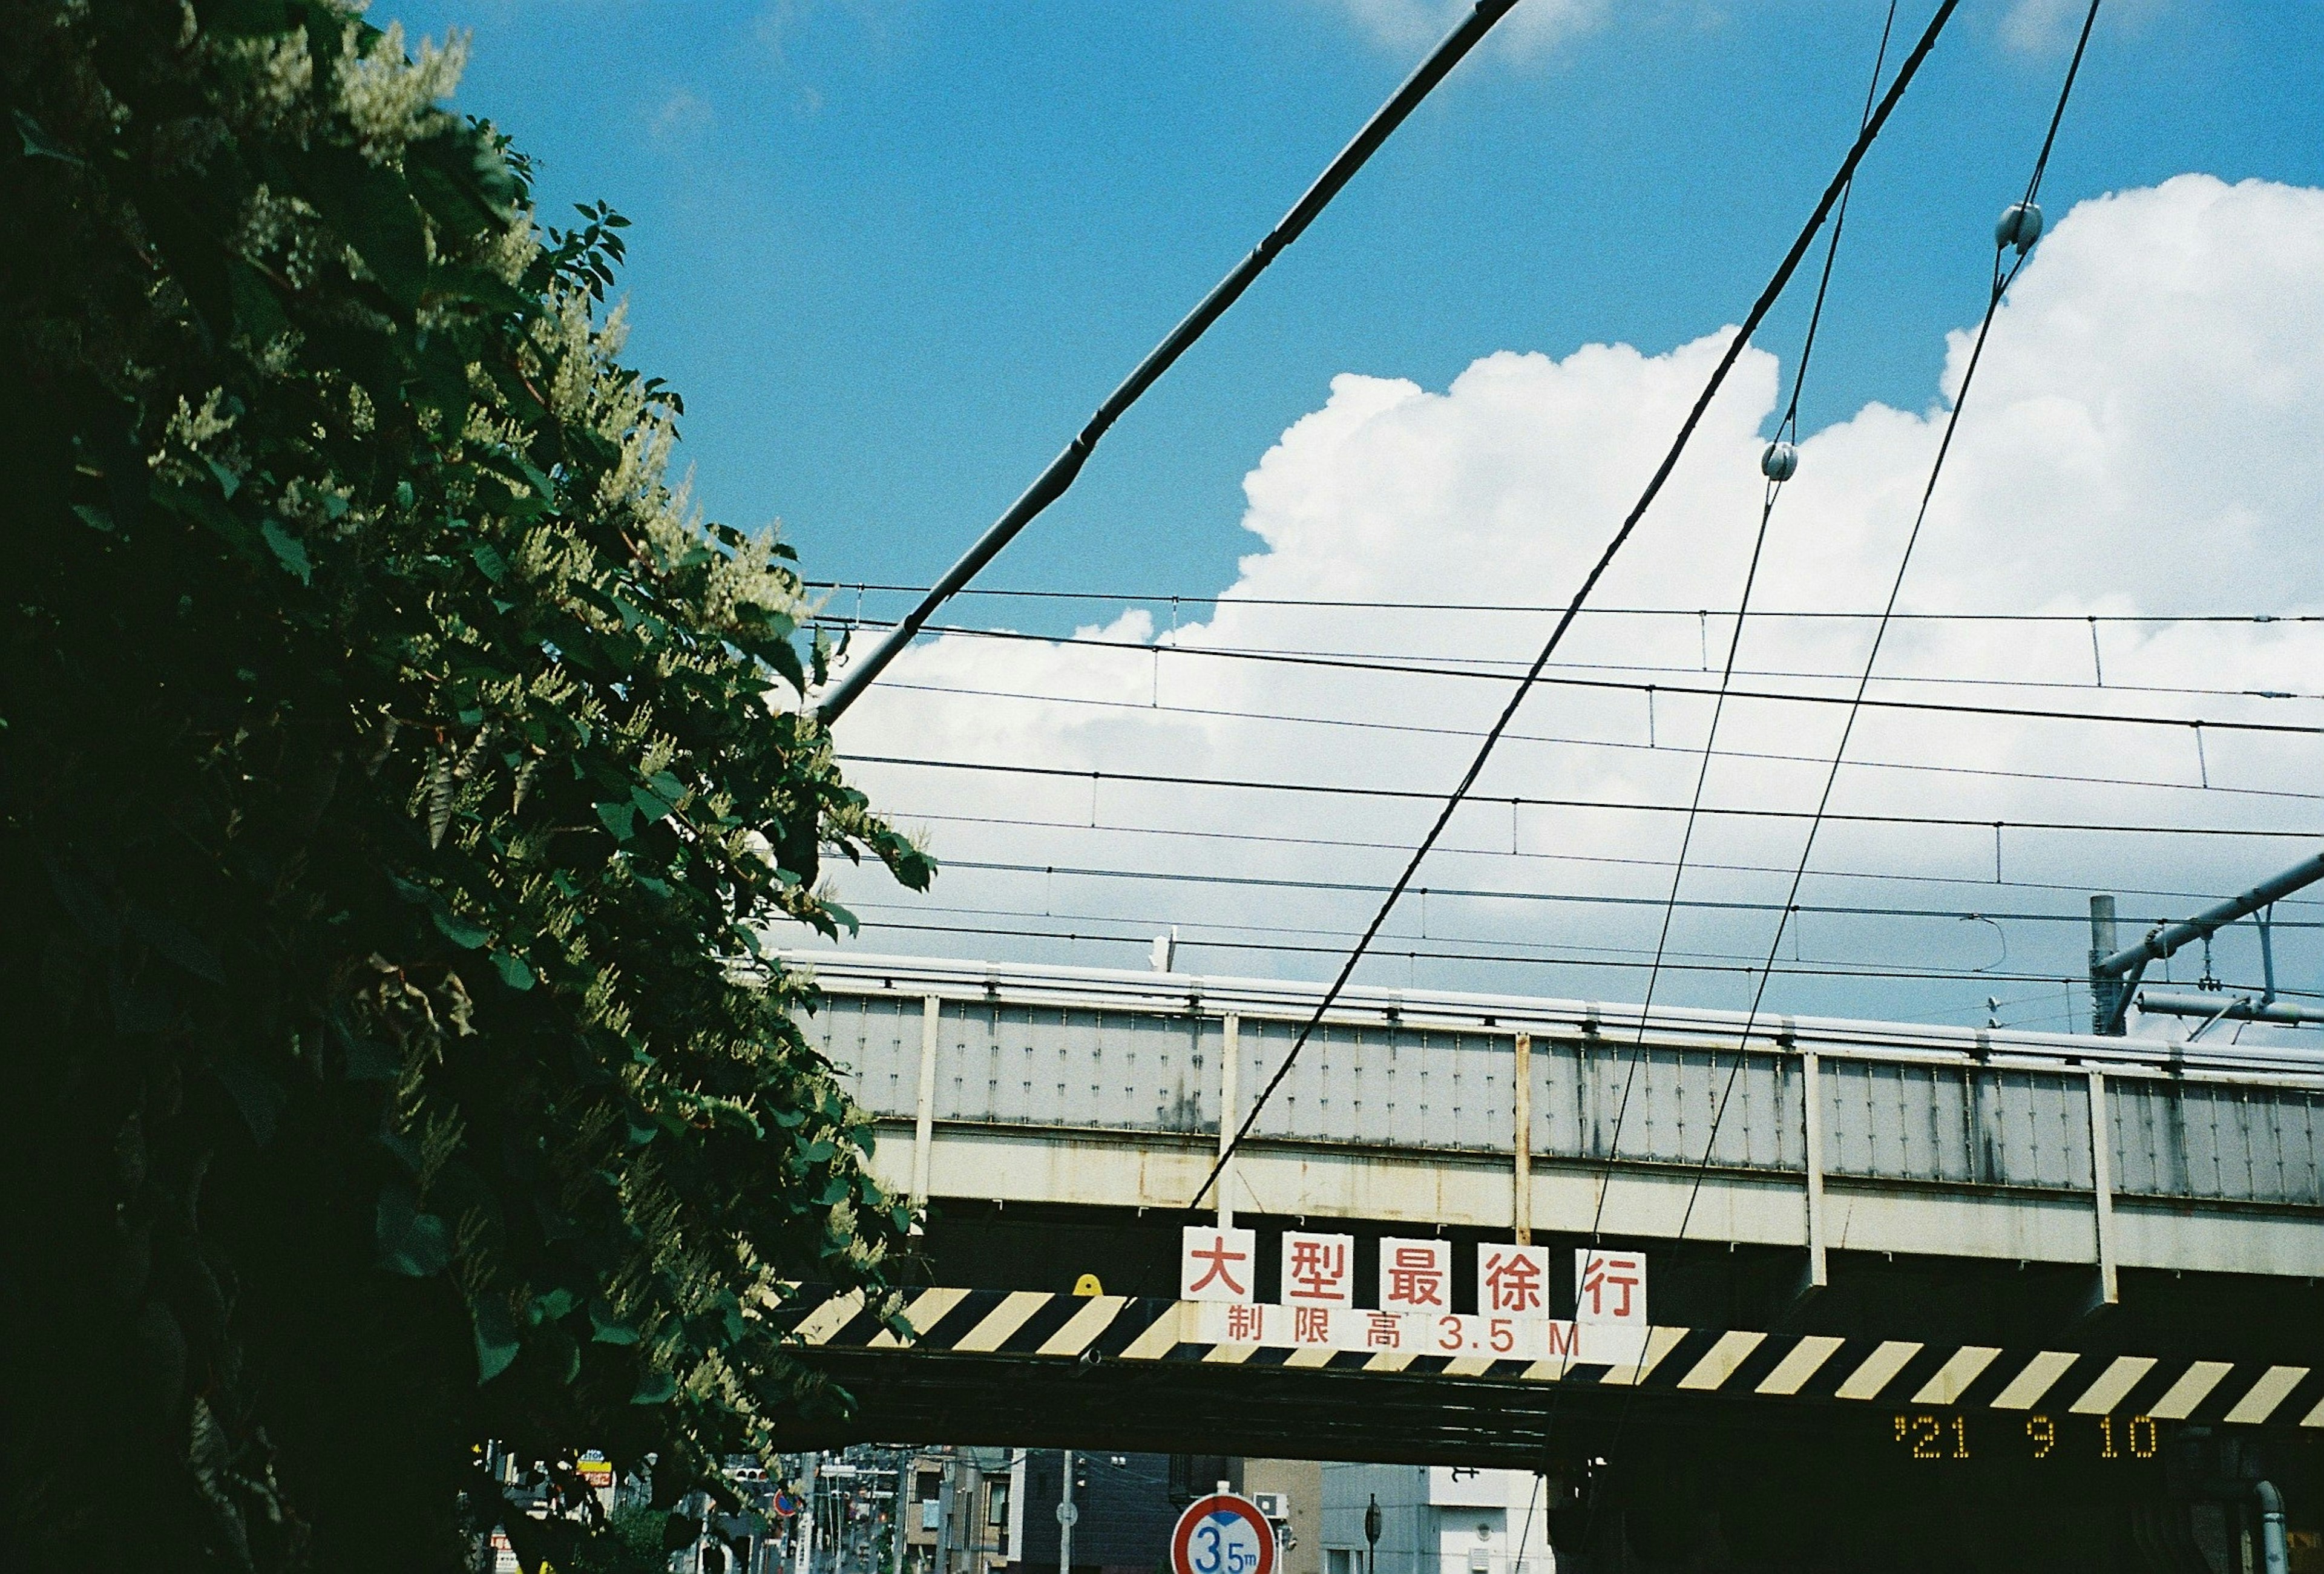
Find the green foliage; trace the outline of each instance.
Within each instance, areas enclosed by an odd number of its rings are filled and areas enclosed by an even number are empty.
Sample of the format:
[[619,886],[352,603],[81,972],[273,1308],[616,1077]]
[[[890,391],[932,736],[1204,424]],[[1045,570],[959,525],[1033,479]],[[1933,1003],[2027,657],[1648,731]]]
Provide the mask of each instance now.
[[593,1443],[624,1463],[657,1450],[671,1493],[825,1395],[788,1359],[761,1315],[789,1278],[859,1284],[876,1295],[909,1219],[865,1172],[865,1121],[791,1021],[812,990],[761,957],[771,924],[845,925],[818,888],[822,858],[872,856],[918,888],[932,865],[846,785],[799,696],[824,665],[787,548],[697,519],[666,479],[678,396],[620,364],[622,311],[605,309],[625,221],[599,207],[569,231],[535,226],[525,164],[492,129],[438,111],[460,51],[406,51],[336,0],[0,2],[0,391],[12,453],[0,570],[8,608],[0,661],[0,989],[11,1026],[0,1278],[0,1560],[9,1566],[423,1569],[461,1564],[469,1443],[489,1434],[542,1459]]
[[625,1507],[612,1514],[604,1533],[577,1544],[565,1563],[559,1564],[560,1574],[667,1574],[670,1557],[665,1546],[665,1533],[672,1516],[665,1512]]

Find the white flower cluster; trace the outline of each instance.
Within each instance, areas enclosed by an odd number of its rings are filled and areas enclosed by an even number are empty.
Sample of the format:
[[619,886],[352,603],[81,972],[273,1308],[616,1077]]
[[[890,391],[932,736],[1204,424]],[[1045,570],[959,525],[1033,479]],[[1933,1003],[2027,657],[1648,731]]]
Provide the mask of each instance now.
[[198,473],[196,460],[214,459],[237,473],[242,467],[238,458],[217,442],[233,428],[236,414],[226,407],[225,390],[214,387],[197,410],[181,395],[165,428],[161,447],[147,457],[149,466],[164,478],[182,482]]
[[322,255],[320,220],[316,209],[300,198],[276,193],[262,181],[248,198],[232,244],[235,251],[254,262],[269,263],[293,290],[302,289],[311,282]]
[[440,47],[422,39],[416,60],[407,59],[401,24],[392,22],[365,49],[357,44],[356,31],[350,28],[336,77],[340,104],[355,133],[360,152],[375,165],[394,162],[409,143],[429,133],[450,118],[435,103],[452,93],[466,63],[470,35],[453,31]]

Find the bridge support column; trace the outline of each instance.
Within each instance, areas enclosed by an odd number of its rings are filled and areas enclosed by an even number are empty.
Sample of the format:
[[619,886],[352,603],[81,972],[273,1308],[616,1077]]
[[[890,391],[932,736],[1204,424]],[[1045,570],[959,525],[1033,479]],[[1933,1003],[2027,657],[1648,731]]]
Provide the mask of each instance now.
[[2089,1089],[2098,1281],[2093,1293],[2090,1309],[2115,1306],[2119,1299],[2112,1206],[2110,1164],[2111,1123],[2108,1118],[2105,1075],[2095,1069],[2089,1073]]
[[1219,1152],[1225,1164],[1219,1176],[1216,1191],[1218,1224],[1222,1229],[1233,1226],[1234,1213],[1231,1194],[1234,1174],[1232,1160],[1229,1156],[1239,1118],[1239,1015],[1230,1012],[1223,1017],[1221,1059],[1219,1120]]
[[1523,1247],[1532,1244],[1532,1191],[1530,1156],[1532,1036],[1527,1033],[1515,1035],[1513,1074],[1513,1186],[1512,1220],[1515,1243]]
[[934,1100],[942,1000],[939,996],[924,996],[921,1052],[918,1081],[914,1146],[911,1172],[911,1201],[917,1205],[926,1205],[929,1193]]

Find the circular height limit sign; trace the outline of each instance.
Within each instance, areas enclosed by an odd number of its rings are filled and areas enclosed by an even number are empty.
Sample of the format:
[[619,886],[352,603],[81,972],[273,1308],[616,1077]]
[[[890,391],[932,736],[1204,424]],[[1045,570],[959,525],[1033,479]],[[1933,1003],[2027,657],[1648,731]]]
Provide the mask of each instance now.
[[1184,1512],[1170,1539],[1172,1574],[1274,1574],[1276,1555],[1274,1531],[1256,1505],[1245,1498],[1231,1494],[1217,1494],[1198,1499]]

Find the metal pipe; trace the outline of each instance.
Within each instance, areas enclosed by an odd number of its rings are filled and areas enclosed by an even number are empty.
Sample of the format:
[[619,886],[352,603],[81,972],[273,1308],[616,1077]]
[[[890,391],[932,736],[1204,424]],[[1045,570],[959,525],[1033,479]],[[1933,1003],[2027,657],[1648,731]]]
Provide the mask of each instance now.
[[2301,1007],[2280,1000],[2269,1001],[2217,993],[2180,993],[2149,990],[2137,994],[2136,1004],[2143,1014],[2183,1017],[2209,1017],[2236,1021],[2253,1021],[2293,1026],[2324,1024],[2324,1009]]
[[2261,1524],[2262,1561],[2263,1574],[2288,1574],[2289,1567],[2286,1518],[2280,1493],[2266,1480],[2254,1483],[2253,1494],[2258,1507]]
[[[2131,997],[2149,961],[2166,959],[2189,943],[2200,940],[2324,877],[2324,853],[2316,854],[2240,895],[2207,909],[2190,919],[2160,927],[2135,945],[2098,956],[2099,898],[2092,898],[2094,947],[2090,967],[2096,1032],[2107,1036],[2119,1036]],[[2112,902],[2106,899],[2110,927]]]
[[853,662],[816,703],[816,713],[828,727],[900,652],[940,606],[964,586],[1027,525],[1068,489],[1095,446],[1113,423],[1225,312],[1281,252],[1292,244],[1431,91],[1514,5],[1517,0],[1477,0],[1471,10],[1436,46],[1260,243],[1234,267],[1111,394],[1057,457],[873,649]]
[[2218,904],[2189,919],[2160,928],[2135,944],[2093,962],[2093,972],[2126,979],[2150,961],[2165,959],[2188,944],[2209,934],[2324,877],[2324,853],[2318,853],[2233,898]]

